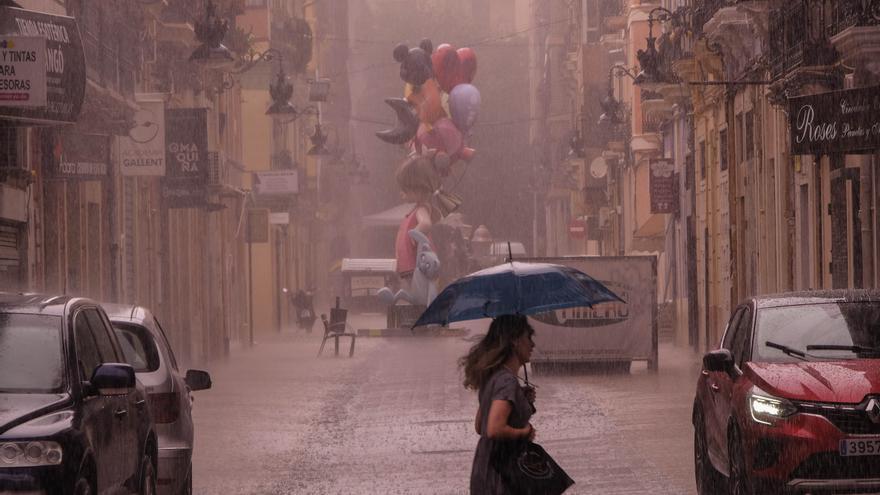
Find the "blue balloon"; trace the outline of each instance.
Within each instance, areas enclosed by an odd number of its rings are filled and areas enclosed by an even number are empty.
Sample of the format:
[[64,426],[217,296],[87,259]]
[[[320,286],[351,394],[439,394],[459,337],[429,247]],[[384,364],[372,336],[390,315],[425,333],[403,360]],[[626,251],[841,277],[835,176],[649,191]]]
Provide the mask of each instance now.
[[481,102],[481,98],[479,90],[471,84],[457,84],[449,94],[449,108],[453,122],[463,134],[467,134],[476,121],[479,111]]

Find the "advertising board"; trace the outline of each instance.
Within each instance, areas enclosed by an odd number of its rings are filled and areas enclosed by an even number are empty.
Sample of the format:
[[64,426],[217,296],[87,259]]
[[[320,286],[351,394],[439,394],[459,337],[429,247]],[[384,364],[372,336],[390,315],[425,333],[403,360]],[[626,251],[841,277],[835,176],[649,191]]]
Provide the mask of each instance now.
[[45,106],[47,93],[46,76],[46,39],[41,37],[26,37],[0,36],[0,104],[7,106]]
[[597,304],[591,308],[583,307],[560,310],[535,315],[529,319],[535,331],[534,339],[536,346],[532,359],[533,363],[614,362],[638,360],[648,361],[649,369],[656,370],[658,361],[657,350],[658,343],[657,312],[657,277],[656,258],[652,256],[632,256],[610,257],[561,257],[524,259],[519,261],[545,262],[569,266],[580,270],[601,282],[627,302],[613,302]]
[[85,97],[86,79],[86,65],[83,45],[76,20],[71,17],[52,15],[47,13],[0,5],[0,38],[9,37],[42,38],[43,56],[38,56],[42,62],[45,89],[44,102],[39,105],[14,105],[7,101],[0,102],[0,119],[21,124],[45,124],[76,123]]

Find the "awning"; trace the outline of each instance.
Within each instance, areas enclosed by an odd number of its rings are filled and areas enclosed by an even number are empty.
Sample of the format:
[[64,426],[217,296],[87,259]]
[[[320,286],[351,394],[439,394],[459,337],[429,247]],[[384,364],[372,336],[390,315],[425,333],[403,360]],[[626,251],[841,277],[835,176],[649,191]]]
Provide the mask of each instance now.
[[0,121],[10,122],[14,125],[53,124],[68,124],[77,122],[84,98],[86,85],[86,65],[82,41],[76,20],[71,17],[54,15],[12,7],[0,7],[0,37],[4,35],[28,37],[42,37],[46,39],[47,62],[47,101],[45,106],[34,107],[0,106]]
[[398,226],[401,222],[415,207],[415,203],[405,203],[381,212],[362,217],[362,224],[365,226],[377,227],[384,226]]
[[384,259],[380,258],[374,259],[360,258],[362,259],[348,258],[344,258],[341,263],[341,272],[396,272],[396,259]]

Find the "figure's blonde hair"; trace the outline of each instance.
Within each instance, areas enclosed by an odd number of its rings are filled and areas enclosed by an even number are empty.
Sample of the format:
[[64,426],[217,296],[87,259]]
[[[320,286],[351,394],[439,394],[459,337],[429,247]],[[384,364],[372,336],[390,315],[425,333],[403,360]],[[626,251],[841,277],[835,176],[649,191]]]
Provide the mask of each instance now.
[[431,195],[438,189],[440,182],[439,177],[430,159],[427,157],[419,155],[411,155],[399,167],[396,174],[396,179],[399,186],[404,191],[427,195]]

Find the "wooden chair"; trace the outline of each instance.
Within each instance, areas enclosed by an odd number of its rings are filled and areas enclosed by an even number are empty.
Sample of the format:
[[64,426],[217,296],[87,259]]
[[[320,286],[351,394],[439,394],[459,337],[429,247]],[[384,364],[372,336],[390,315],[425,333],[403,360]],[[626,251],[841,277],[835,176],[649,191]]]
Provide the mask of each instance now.
[[345,331],[351,328],[347,324],[347,310],[339,307],[339,299],[337,296],[336,301],[336,307],[330,310],[330,318],[328,321],[326,313],[321,315],[321,319],[325,329],[324,336],[318,354],[320,358],[327,340],[334,339],[334,346],[335,356],[339,356],[339,341],[340,337],[351,337],[349,357],[353,356],[356,338],[356,333]]

